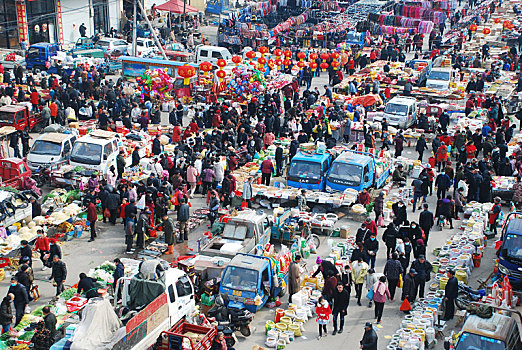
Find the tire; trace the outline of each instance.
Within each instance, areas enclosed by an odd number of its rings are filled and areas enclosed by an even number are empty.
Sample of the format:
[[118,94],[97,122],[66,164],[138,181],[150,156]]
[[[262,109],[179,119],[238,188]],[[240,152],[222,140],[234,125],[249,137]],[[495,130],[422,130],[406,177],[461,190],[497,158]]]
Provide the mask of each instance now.
[[315,245],[316,249],[319,248],[320,244],[320,240],[318,236],[315,234],[310,233],[310,235],[307,240],[307,244],[310,245],[310,243],[313,243]]
[[240,332],[243,336],[247,337],[251,335],[250,327],[248,326],[241,326],[240,328]]
[[288,285],[286,285],[285,288],[281,289],[278,295],[278,297],[282,298],[286,293],[288,288]]
[[466,310],[469,305],[470,300],[469,302],[468,296],[464,293],[459,293],[459,295],[455,300],[455,304],[458,309],[462,310]]

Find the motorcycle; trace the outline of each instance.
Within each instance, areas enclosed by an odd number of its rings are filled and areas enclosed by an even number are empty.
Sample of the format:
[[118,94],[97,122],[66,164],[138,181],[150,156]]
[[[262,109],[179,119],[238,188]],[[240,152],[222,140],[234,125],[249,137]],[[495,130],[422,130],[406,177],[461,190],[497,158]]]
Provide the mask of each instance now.
[[459,282],[458,289],[458,296],[455,300],[455,305],[461,310],[466,310],[468,306],[469,306],[471,302],[479,302],[482,297],[486,295],[485,289],[474,290],[462,282]]
[[51,185],[50,168],[42,165],[37,170],[36,183],[39,188],[43,187],[45,185]]
[[211,322],[215,320],[218,322],[218,326],[222,326],[224,328],[230,328],[232,332],[239,330],[242,335],[246,337],[250,336],[251,332],[250,328],[250,324],[253,318],[253,314],[244,308],[238,309],[228,307],[229,301],[228,296],[220,293],[216,298],[215,303],[208,312],[208,317]]

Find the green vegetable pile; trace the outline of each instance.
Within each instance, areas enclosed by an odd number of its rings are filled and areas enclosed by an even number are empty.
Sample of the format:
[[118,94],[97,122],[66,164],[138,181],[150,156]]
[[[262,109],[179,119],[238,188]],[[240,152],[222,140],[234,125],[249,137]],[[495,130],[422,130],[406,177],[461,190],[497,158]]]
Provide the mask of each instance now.
[[65,201],[66,203],[70,203],[74,201],[75,200],[79,200],[81,199],[80,195],[80,191],[77,189],[78,190],[73,190],[68,192],[65,196]]
[[24,329],[30,325],[32,323],[28,320],[23,320],[14,328],[16,331],[20,331]]
[[35,309],[31,314],[35,316],[42,317],[43,317],[43,311],[42,311],[45,306],[47,306],[51,308],[52,308],[52,305],[45,305],[41,306]]
[[105,263],[96,268],[96,270],[98,270],[100,269],[105,271],[106,272],[111,274],[114,273],[115,269],[115,266],[113,264],[107,263]]
[[4,333],[0,335],[0,339],[1,341],[5,341],[9,339],[10,338],[9,333],[10,332],[5,332],[7,333]]
[[20,191],[10,186],[6,186],[4,187],[0,187],[0,190],[2,190],[14,193],[19,193]]
[[68,288],[70,289],[67,289],[60,294],[60,297],[65,298],[63,299],[68,300],[72,298],[76,292],[77,290],[73,288]]
[[84,167],[80,166],[76,166],[73,170],[73,171],[78,172],[84,171],[85,169]]
[[19,340],[30,341],[35,333],[34,331],[30,331],[26,332],[22,335],[18,337]]

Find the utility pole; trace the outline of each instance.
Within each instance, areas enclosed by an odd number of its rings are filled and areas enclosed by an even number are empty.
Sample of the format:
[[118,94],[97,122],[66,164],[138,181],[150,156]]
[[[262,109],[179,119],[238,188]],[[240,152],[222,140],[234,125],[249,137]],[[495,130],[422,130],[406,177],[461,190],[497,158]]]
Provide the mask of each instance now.
[[183,6],[183,30],[186,31],[186,0],[183,0],[184,5]]
[[134,56],[137,56],[137,43],[136,39],[137,35],[137,1],[139,0],[134,0],[133,7],[133,19],[132,42],[132,52]]
[[141,2],[141,0],[138,0],[138,4],[141,10],[148,25],[151,29],[151,32],[155,41],[156,45],[160,51],[162,55],[165,60],[169,60],[168,59],[162,46],[158,39],[153,26],[152,25],[152,24],[146,15],[146,13]]

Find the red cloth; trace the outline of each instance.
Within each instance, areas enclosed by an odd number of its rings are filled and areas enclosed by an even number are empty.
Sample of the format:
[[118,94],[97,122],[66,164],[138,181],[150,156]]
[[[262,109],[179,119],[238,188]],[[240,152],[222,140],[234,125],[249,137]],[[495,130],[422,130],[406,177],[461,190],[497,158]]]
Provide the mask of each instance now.
[[476,158],[475,157],[475,153],[477,149],[476,148],[474,145],[475,144],[470,144],[466,146],[467,158],[470,159]]
[[328,303],[326,306],[325,306],[321,304],[316,307],[317,320],[321,320],[328,321],[331,314],[331,309]]
[[448,148],[445,144],[444,146],[440,146],[437,152],[436,157],[437,162],[446,161],[447,159],[448,152]]
[[123,218],[124,220],[125,216],[125,207],[130,203],[125,203],[127,204],[122,204],[120,207],[120,218]]
[[274,171],[273,170],[274,167],[272,162],[270,159],[266,159],[262,162],[261,167],[261,172],[264,174],[270,174]]
[[87,220],[90,222],[96,222],[97,220],[97,213],[95,205],[91,202],[88,207],[87,210]]
[[386,87],[384,91],[384,94],[386,99],[390,99],[391,95],[391,91],[390,87]]
[[34,249],[38,251],[49,251],[49,243],[50,245],[49,238],[47,237],[38,237],[36,240],[35,244]]
[[39,96],[38,92],[34,91],[32,92],[31,92],[30,96],[30,100],[32,104],[36,104],[35,105],[39,103]]
[[176,125],[173,130],[172,141],[175,142],[180,142],[181,131],[181,127],[180,129],[179,125]]

